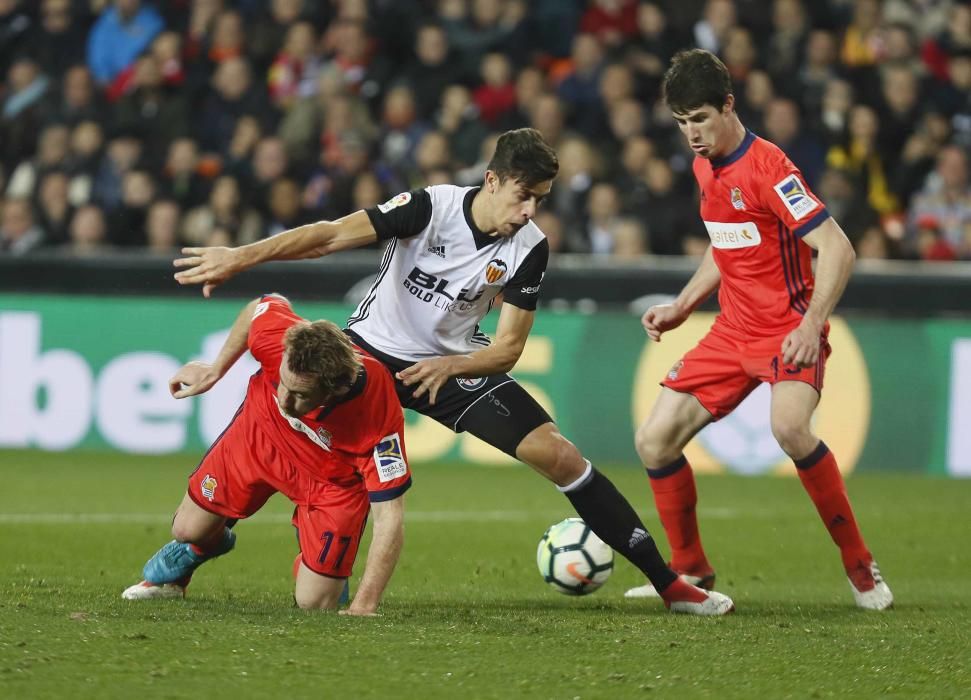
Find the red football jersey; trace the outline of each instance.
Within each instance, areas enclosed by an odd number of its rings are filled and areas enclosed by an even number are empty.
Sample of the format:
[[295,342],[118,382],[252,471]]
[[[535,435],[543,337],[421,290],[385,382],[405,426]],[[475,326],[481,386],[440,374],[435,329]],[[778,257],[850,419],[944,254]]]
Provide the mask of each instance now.
[[262,368],[251,377],[239,419],[249,420],[255,427],[267,433],[284,458],[318,478],[350,487],[363,481],[372,501],[391,500],[407,490],[412,480],[404,446],[404,420],[391,375],[380,362],[359,350],[365,368],[349,394],[334,405],[319,408],[298,419],[287,415],[280,409],[275,398],[284,347],[282,338],[289,327],[302,320],[283,297],[266,294],[256,308],[248,336],[248,348]]
[[829,217],[826,207],[807,187],[799,170],[777,146],[747,130],[743,143],[731,155],[716,159],[694,158],[693,170],[701,191],[701,215],[710,237],[714,259],[721,273],[719,300],[722,312],[718,320],[727,328],[749,337],[763,337],[784,333],[798,325],[807,309],[813,292],[812,249],[801,239]]

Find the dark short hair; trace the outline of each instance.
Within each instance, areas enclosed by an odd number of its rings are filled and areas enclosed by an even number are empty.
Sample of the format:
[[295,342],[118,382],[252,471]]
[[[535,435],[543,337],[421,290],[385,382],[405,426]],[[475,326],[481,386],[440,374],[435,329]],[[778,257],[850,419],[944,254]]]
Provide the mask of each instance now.
[[494,154],[487,167],[498,176],[500,182],[504,182],[508,177],[531,187],[541,182],[554,179],[559,169],[558,157],[552,147],[546,143],[539,131],[531,128],[521,128],[503,133],[499,136]]
[[692,49],[676,54],[664,76],[663,85],[665,100],[670,109],[676,113],[685,113],[709,105],[721,110],[733,90],[731,79],[727,68],[723,62],[711,52],[700,49]]
[[315,376],[319,390],[330,396],[353,383],[363,365],[359,356],[348,338],[337,325],[327,320],[320,320],[312,322],[303,322],[292,325],[285,333],[284,340],[289,370],[297,374]]

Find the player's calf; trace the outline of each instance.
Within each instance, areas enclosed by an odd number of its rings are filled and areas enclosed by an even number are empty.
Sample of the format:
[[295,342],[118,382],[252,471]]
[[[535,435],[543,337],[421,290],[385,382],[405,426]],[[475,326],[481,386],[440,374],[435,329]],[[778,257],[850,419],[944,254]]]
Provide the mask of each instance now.
[[216,541],[203,548],[193,544],[174,540],[166,544],[148,560],[143,568],[143,576],[145,580],[155,584],[174,583],[186,585],[196,569],[205,562],[229,552],[234,548],[236,539],[235,533],[225,526],[221,535]]

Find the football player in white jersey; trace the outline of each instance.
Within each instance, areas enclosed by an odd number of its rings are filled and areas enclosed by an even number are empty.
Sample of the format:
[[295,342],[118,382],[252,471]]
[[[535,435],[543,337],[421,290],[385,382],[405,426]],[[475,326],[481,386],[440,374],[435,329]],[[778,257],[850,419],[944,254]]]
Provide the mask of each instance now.
[[[381,206],[355,212],[336,221],[318,221],[242,247],[184,248],[175,277],[180,284],[202,284],[206,298],[220,284],[240,272],[265,261],[313,258],[387,239],[388,243],[377,279],[348,322],[348,333],[357,344],[383,362],[395,376],[400,404],[433,418],[456,432],[467,431],[525,463],[555,483],[597,535],[646,574],[671,611],[702,615],[723,615],[735,608],[727,596],[695,587],[677,576],[664,561],[647,529],[623,495],[560,432],[544,409],[509,374],[521,355],[532,326],[538,295],[550,252],[545,237],[531,220],[540,202],[549,194],[559,164],[555,153],[535,129],[519,129],[501,134],[481,187],[464,188],[443,184],[400,194]],[[494,340],[490,342],[477,326],[500,292],[504,296]]]

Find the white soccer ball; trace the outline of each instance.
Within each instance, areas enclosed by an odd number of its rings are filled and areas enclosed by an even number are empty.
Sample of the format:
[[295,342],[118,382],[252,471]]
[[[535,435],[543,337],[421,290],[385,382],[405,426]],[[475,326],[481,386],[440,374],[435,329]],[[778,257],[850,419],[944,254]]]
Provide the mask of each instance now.
[[566,519],[548,528],[539,543],[537,554],[537,565],[544,580],[559,592],[568,595],[584,595],[594,592],[606,582],[613,568],[613,550],[594,534],[582,519],[574,517]]

